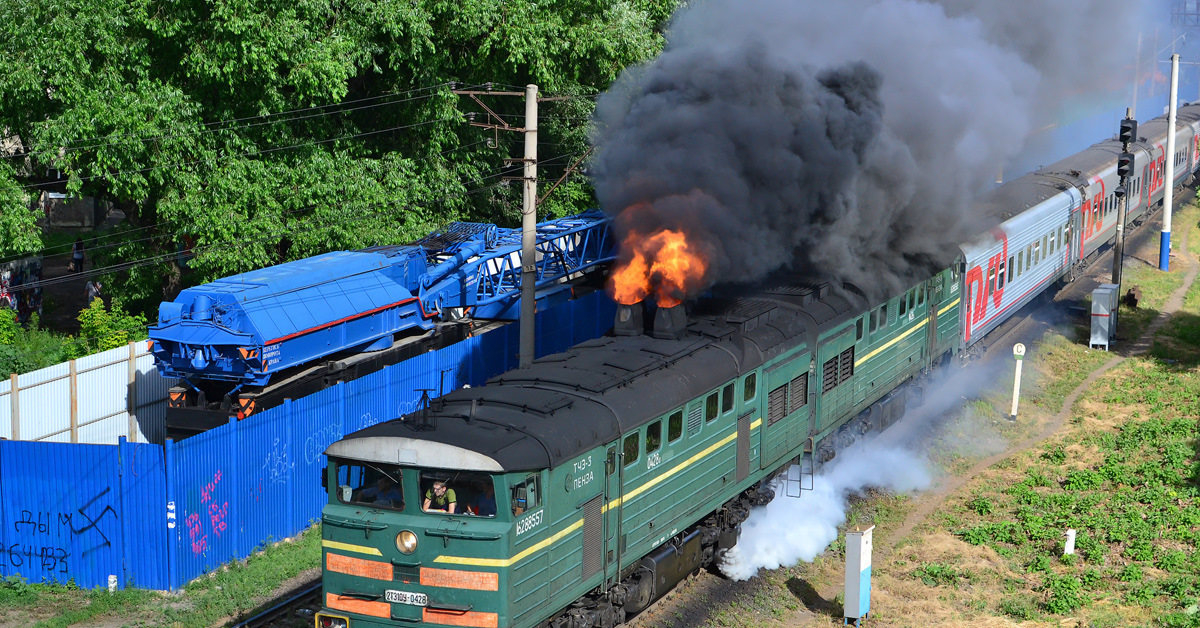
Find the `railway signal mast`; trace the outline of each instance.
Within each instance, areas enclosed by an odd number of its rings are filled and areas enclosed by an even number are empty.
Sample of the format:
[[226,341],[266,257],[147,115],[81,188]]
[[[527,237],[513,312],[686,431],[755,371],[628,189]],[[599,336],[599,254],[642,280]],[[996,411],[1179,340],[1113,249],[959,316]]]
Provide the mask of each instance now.
[[[1118,294],[1120,293],[1124,240],[1124,232],[1130,180],[1133,174],[1135,162],[1134,155],[1129,152],[1131,144],[1137,141],[1137,121],[1131,117],[1131,111],[1127,108],[1127,115],[1120,123],[1119,137],[1122,144],[1122,151],[1118,157],[1117,169],[1120,183],[1114,192],[1118,198],[1118,211],[1114,249],[1112,279],[1112,283],[1116,285]],[[1116,324],[1114,320],[1114,333]]]

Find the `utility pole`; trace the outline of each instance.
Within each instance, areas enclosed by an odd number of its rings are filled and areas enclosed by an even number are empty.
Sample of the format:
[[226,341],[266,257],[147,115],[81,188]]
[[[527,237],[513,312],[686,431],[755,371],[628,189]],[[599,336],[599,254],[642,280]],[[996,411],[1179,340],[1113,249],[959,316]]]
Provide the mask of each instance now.
[[1179,54],[1171,54],[1171,78],[1168,111],[1168,135],[1165,166],[1166,170],[1166,185],[1164,193],[1164,210],[1160,242],[1160,252],[1159,269],[1165,271],[1169,271],[1169,258],[1171,246],[1172,212],[1173,200],[1173,184],[1175,173],[1176,128],[1177,114],[1178,84]]
[[536,261],[535,256],[537,181],[537,85],[530,84],[526,86],[525,128],[522,223],[522,271],[519,346],[519,368],[531,367],[535,350],[535,303]]
[[[468,116],[471,125],[489,129],[524,133],[524,148],[522,180],[523,184],[521,268],[521,297],[519,331],[519,367],[526,368],[532,364],[535,347],[535,294],[537,270],[536,260],[537,150],[537,85],[528,84],[524,92],[514,92],[463,90],[454,90],[455,94],[469,96],[487,113],[487,122],[475,122],[473,113]],[[523,128],[511,126],[498,114],[483,103],[478,96],[525,96],[525,119]],[[508,162],[518,160],[508,158]]]

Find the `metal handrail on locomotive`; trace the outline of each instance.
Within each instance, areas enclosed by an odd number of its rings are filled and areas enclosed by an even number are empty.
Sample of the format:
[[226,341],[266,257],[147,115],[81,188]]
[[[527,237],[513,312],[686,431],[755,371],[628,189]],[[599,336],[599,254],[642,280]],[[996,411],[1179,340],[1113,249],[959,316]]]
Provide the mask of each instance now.
[[[323,511],[323,607],[314,618],[319,628],[356,628],[429,625],[575,628],[617,625],[735,544],[749,509],[773,498],[772,480],[795,462],[821,464],[862,434],[886,428],[920,397],[921,380],[931,368],[977,349],[990,331],[1042,291],[1074,278],[1082,264],[1113,240],[1116,145],[1109,140],[998,188],[977,208],[995,217],[995,228],[955,248],[955,264],[881,302],[871,302],[851,285],[771,285],[737,297],[715,296],[673,308],[618,307],[613,333],[491,379],[486,386],[453,391],[415,413],[347,435],[326,450],[328,502]],[[1164,155],[1166,124],[1156,119],[1142,125],[1128,221],[1138,222],[1163,199],[1165,158],[1177,160],[1175,186],[1192,176],[1200,162],[1200,106],[1185,106],[1179,112],[1178,155]],[[385,502],[374,501],[385,486],[394,496]]]
[[[232,414],[243,417],[266,406],[262,400],[285,385],[305,381],[309,388],[292,385],[286,396],[299,397],[327,384],[330,368],[338,367],[341,379],[357,377],[410,356],[456,342],[473,332],[457,321],[514,321],[519,312],[521,230],[476,223],[456,223],[413,244],[333,252],[237,275],[183,290],[174,301],[161,303],[157,322],[148,329],[158,371],[165,377],[180,378],[169,400],[172,409],[218,407],[209,423],[221,424]],[[576,216],[539,223],[536,235],[536,296],[542,308],[569,298],[581,277],[610,263],[614,255],[607,216],[595,209]]]

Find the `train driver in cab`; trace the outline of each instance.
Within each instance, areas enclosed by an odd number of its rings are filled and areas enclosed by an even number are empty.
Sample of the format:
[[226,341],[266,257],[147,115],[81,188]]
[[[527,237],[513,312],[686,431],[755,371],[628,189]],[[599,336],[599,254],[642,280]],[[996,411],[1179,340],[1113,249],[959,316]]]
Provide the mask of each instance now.
[[375,486],[364,489],[361,494],[362,498],[388,507],[399,508],[403,508],[403,495],[399,480],[394,477],[388,475],[384,475],[379,477]]
[[454,490],[449,488],[444,480],[435,480],[431,488],[426,491],[422,509],[427,512],[433,512],[440,511],[450,513],[456,513],[456,496]]

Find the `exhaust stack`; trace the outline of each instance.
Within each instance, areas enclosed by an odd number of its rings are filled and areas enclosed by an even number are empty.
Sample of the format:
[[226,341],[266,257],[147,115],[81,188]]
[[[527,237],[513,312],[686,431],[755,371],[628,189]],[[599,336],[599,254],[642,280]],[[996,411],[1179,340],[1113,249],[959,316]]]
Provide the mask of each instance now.
[[622,304],[618,304],[614,318],[613,334],[617,336],[638,336],[643,334],[644,330],[644,306],[642,302],[638,302],[630,305]]
[[670,307],[659,307],[655,313],[651,335],[655,338],[680,340],[686,335],[687,317],[683,303]]

